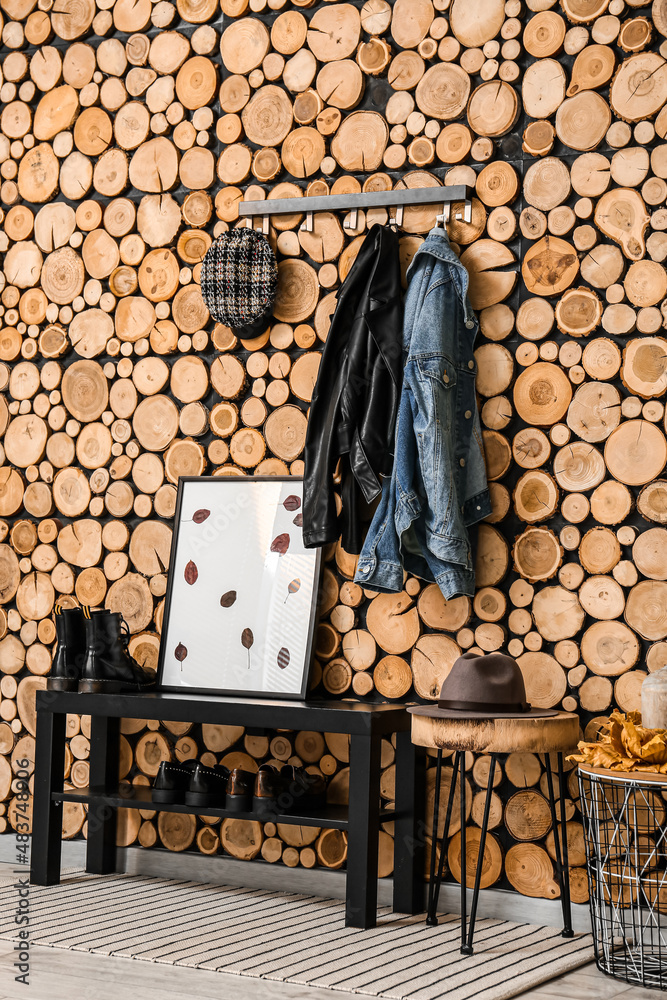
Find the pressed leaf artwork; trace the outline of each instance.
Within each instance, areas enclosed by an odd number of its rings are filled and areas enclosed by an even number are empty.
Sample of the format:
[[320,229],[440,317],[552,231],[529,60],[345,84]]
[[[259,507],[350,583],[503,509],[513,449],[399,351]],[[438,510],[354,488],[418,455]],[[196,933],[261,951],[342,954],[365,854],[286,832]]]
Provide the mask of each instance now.
[[285,604],[290,595],[292,595],[298,592],[301,586],[301,581],[297,578],[293,579],[288,586],[288,593],[284,602]]
[[290,543],[290,537],[288,533],[281,533],[272,541],[269,551],[277,553],[282,556],[285,555],[288,550]]
[[[192,517],[191,522],[198,524],[200,524],[207,520],[211,513],[209,509],[202,508],[197,510]],[[182,523],[191,523],[186,520]]]
[[254,636],[252,630],[249,628],[245,628],[242,633],[241,638],[242,645],[245,647],[248,652],[248,669],[250,669],[250,650],[254,642]]
[[187,657],[188,653],[187,647],[184,644],[180,643],[176,646],[174,653],[175,657],[181,664],[181,670],[183,669],[182,664],[183,660]]
[[[179,483],[179,510],[170,559],[172,566],[170,611],[164,622],[161,679],[165,689],[216,691],[255,697],[288,695],[302,698],[307,687],[307,666],[311,658],[315,630],[312,624],[320,553],[304,549],[302,536],[305,525],[305,500],[299,479],[279,481],[261,477],[187,477]],[[225,512],[239,509],[243,516],[224,516]]]

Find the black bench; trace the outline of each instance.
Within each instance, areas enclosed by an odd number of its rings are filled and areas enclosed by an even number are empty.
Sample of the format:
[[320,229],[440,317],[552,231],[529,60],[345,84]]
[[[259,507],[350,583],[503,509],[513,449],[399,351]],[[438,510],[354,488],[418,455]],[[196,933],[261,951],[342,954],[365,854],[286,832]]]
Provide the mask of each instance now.
[[[277,822],[342,829],[348,833],[346,900],[346,926],[365,928],[376,926],[379,823],[392,819],[395,824],[393,894],[393,910],[411,914],[423,910],[423,835],[415,823],[423,808],[422,768],[416,768],[416,752],[410,738],[410,717],[401,706],[354,703],[254,700],[160,692],[113,695],[42,691],[37,693],[36,755],[31,863],[31,883],[48,886],[60,882],[62,803],[69,800],[88,804],[87,872],[101,874],[116,872],[116,817],[118,807],[193,813],[193,806],[152,802],[151,788],[119,784],[118,761],[120,719],[125,718],[216,724],[243,725],[254,730],[289,729],[350,734],[349,807],[329,805],[311,814],[302,811],[275,817]],[[63,791],[66,714],[91,715],[90,787]],[[396,733],[396,784],[395,811],[382,811],[380,804],[380,770],[381,738]],[[224,808],[205,807],[206,815],[229,816]],[[256,819],[251,812],[235,818]]]

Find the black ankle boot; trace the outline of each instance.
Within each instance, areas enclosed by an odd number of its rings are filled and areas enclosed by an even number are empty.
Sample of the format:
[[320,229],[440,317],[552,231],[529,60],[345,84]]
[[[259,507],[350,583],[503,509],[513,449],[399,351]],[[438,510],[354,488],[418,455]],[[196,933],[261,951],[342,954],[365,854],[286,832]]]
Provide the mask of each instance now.
[[76,691],[86,656],[86,644],[85,619],[81,608],[69,608],[62,610],[56,609],[55,620],[58,642],[50,674],[47,678],[47,689],[59,691]]
[[116,693],[124,691],[141,691],[153,688],[156,682],[155,672],[144,669],[130,655],[127,646],[129,631],[121,614],[103,611],[85,618],[86,642],[87,648],[86,657],[79,684],[79,691],[89,693]]

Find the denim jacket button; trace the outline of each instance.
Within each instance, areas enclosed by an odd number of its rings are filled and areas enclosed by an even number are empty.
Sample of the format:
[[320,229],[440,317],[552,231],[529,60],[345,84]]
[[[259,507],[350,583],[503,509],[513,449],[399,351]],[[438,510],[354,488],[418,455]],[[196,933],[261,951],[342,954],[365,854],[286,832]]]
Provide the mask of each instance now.
[[475,365],[475,362],[472,360],[471,359],[468,363],[469,370],[470,369],[474,369]]
[[370,568],[371,568],[369,563],[361,563],[363,564],[359,564],[358,568],[360,572],[364,575],[365,575],[369,572]]
[[449,381],[449,377],[447,373],[445,372],[443,375],[443,381],[446,383],[450,382]]
[[466,410],[464,415],[466,419],[470,419],[472,416],[472,411],[468,410]]
[[466,462],[465,458],[461,458],[459,461],[460,466],[463,467],[465,466]]
[[474,321],[470,319],[467,319],[465,323],[466,328],[471,329],[474,327]]

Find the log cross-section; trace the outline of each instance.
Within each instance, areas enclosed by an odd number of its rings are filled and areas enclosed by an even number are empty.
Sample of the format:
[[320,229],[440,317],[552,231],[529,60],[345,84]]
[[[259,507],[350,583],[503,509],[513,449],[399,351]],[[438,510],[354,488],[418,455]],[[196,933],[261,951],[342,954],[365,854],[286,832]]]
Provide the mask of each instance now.
[[[407,574],[399,594],[376,594],[354,583],[357,556],[334,544],[325,549],[312,689],[316,697],[432,701],[462,651],[507,651],[521,663],[531,701],[579,713],[584,731],[614,707],[633,712],[644,675],[666,663],[667,393],[667,14],[665,5],[583,0],[413,0],[317,3],[307,0],[78,1],[0,0],[0,604],[0,831],[15,829],[18,813],[12,762],[34,756],[34,693],[50,672],[56,638],[55,608],[85,604],[122,610],[131,631],[130,652],[147,665],[156,664],[164,616],[171,532],[180,475],[303,475],[308,413],[339,292],[373,224],[395,226],[404,286],[415,254],[433,226],[444,228],[470,279],[466,291],[480,324],[472,350],[492,513],[475,532],[476,592],[444,600],[436,583]],[[328,733],[245,733],[238,726],[182,730],[138,720],[124,723],[120,742],[121,778],[145,785],[160,759],[231,760],[254,771],[263,762],[301,763],[327,777],[330,801],[345,804],[350,746]],[[311,839],[282,825],[213,822],[214,817],[131,816],[126,810],[119,825],[119,843],[261,858],[276,865],[341,868],[349,847],[344,832],[323,828]],[[487,843],[489,871],[506,888],[548,898],[554,897],[553,841],[544,807],[544,764],[535,753],[510,756],[491,811],[497,842]],[[201,260],[215,238],[241,224],[261,229],[278,255],[279,287],[272,313],[253,337],[211,318],[200,291]],[[85,718],[70,717],[65,772],[74,788],[87,785],[90,732]],[[579,844],[577,793],[570,771],[565,802],[574,850]],[[385,741],[381,793],[388,804],[394,800],[393,746]],[[379,835],[380,872],[390,873],[392,820]],[[458,814],[446,854],[453,873],[461,870]],[[470,790],[468,853],[474,849],[480,799]],[[77,807],[65,815],[66,837],[81,836],[85,814]],[[571,889],[585,899],[580,866],[572,871]],[[484,781],[483,756],[470,774]],[[433,808],[432,765],[426,793]]]

